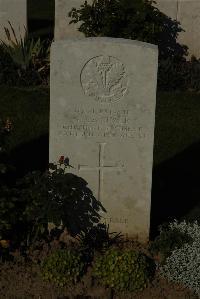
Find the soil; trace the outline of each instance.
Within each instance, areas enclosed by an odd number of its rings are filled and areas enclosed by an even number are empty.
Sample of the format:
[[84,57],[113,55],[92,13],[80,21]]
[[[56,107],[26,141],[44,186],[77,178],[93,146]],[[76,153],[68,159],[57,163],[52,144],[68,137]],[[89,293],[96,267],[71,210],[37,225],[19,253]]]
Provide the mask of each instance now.
[[[26,262],[19,254],[15,253],[15,263],[11,262],[0,262],[0,299],[32,299],[30,298],[38,299],[198,299],[198,297],[191,291],[178,284],[170,282],[165,279],[160,277],[158,271],[156,271],[153,281],[142,291],[134,292],[120,293],[114,292],[107,288],[100,286],[97,282],[93,281],[91,274],[91,268],[88,269],[87,273],[80,283],[62,288],[58,288],[50,283],[43,281],[40,270],[40,267],[38,261],[47,255],[49,251],[44,245],[42,250],[35,250],[29,254],[32,256],[32,261]],[[148,244],[142,245],[134,241],[130,241],[117,246],[119,247],[124,248],[135,248],[139,249],[148,255],[150,255],[147,248]],[[55,241],[52,245],[50,250],[52,251],[57,248],[59,248],[59,242]]]

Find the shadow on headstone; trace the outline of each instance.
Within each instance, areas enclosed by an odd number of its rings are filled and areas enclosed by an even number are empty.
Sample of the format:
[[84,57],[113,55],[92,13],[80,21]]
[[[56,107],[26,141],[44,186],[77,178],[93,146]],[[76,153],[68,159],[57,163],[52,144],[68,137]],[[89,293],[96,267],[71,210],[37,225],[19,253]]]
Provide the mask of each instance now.
[[152,188],[151,215],[151,232],[150,237],[153,238],[158,234],[157,226],[164,222],[171,221],[175,218],[180,221],[184,220],[200,220],[200,142],[198,142],[172,158],[159,165],[153,169]]
[[[153,168],[152,189],[151,214],[151,230],[150,237],[154,238],[158,232],[157,227],[164,222],[176,218],[179,220],[186,219],[191,220],[195,219],[200,220],[200,142],[195,144],[194,144],[181,153]],[[44,135],[39,138],[17,148],[10,153],[9,162],[16,167],[17,171],[16,176],[18,178],[24,176],[28,171],[38,170],[45,171],[48,167],[48,162],[49,140],[48,135]]]
[[107,212],[106,211],[101,202],[95,198],[92,191],[88,187],[88,182],[81,177],[75,175],[71,173],[65,173],[62,179],[59,176],[56,182],[52,196],[54,198],[54,202],[52,201],[52,207],[51,211],[54,211],[56,219],[58,213],[63,220],[63,226],[67,228],[72,236],[74,236],[81,233],[81,231],[87,232],[87,231],[91,230],[94,225],[95,224],[99,223],[101,217],[99,211]]

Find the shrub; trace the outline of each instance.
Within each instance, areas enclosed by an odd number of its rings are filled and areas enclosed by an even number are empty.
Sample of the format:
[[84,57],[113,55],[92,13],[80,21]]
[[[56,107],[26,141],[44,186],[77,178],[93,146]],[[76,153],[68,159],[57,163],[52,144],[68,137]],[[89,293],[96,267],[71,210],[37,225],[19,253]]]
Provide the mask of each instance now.
[[73,23],[82,22],[77,30],[84,33],[86,37],[99,36],[106,36],[119,38],[134,39],[158,45],[159,51],[158,76],[158,89],[167,91],[172,90],[189,90],[200,91],[200,61],[193,57],[187,62],[185,57],[188,55],[188,47],[177,42],[178,34],[184,30],[180,27],[180,23],[168,17],[152,5],[156,1],[142,0],[133,1],[131,0],[94,0],[91,5],[86,2],[78,9],[74,8],[69,12],[69,16],[72,19],[69,24]]
[[[87,182],[81,178],[65,171],[66,166],[62,169],[63,163],[57,165],[53,164],[49,165],[52,169],[43,173],[36,171],[28,174],[23,178],[17,181],[15,188],[7,190],[1,202],[0,217],[0,223],[7,225],[7,232],[14,243],[19,244],[23,242],[25,246],[29,246],[37,240],[46,237],[48,230],[48,223],[53,223],[56,227],[67,228],[72,235],[76,235],[82,231],[86,231],[96,223],[98,223],[100,219],[99,211],[105,211],[101,203],[95,199],[92,192],[87,186]],[[5,230],[5,226],[0,226],[0,236]]]
[[83,275],[85,271],[86,267],[86,263],[84,263],[84,261],[83,256],[79,253],[74,251],[62,249],[59,249],[46,258],[42,263],[41,268],[44,279],[54,283],[58,285],[59,286],[63,286],[70,283],[76,283]]
[[188,47],[184,45],[180,45],[176,40],[179,32],[183,31],[178,22],[165,15],[152,5],[156,1],[146,0],[134,0],[136,1],[128,0],[94,0],[90,6],[86,1],[79,9],[73,8],[68,14],[72,19],[69,24],[73,23],[82,22],[78,29],[79,31],[84,33],[86,37],[97,36],[104,36],[131,39],[135,39],[146,42],[157,44],[159,48],[159,58],[175,57],[173,56],[182,57],[186,55]]
[[[15,32],[10,22],[8,22],[14,37],[14,40],[12,40],[10,32],[8,28],[4,28],[7,38],[7,42],[1,41],[0,49],[1,59],[1,83],[7,84],[22,85],[28,86],[30,85],[47,84],[47,78],[49,77],[50,55],[50,44],[46,41],[41,42],[39,37],[36,41],[32,38],[29,38],[27,30],[25,28],[25,34],[24,39],[17,39]],[[2,60],[6,59],[6,63]]]
[[151,244],[149,250],[154,254],[159,254],[161,263],[165,262],[166,259],[172,252],[174,250],[177,248],[181,248],[185,243],[191,243],[194,241],[193,240],[189,234],[181,232],[177,227],[172,227],[174,228],[169,227],[169,225],[162,225],[164,226],[160,226],[159,231],[160,229],[160,234],[156,238]]
[[147,284],[148,280],[152,278],[155,269],[155,265],[152,260],[143,254],[139,252],[132,250],[128,250],[123,252],[119,250],[115,249],[109,249],[103,256],[99,256],[94,263],[93,276],[99,279],[103,285],[113,288],[119,291],[131,291],[142,290]]
[[175,221],[169,224],[171,229],[176,228],[182,233],[188,234],[193,240],[192,244],[185,243],[181,248],[173,250],[172,254],[167,258],[165,264],[159,267],[161,276],[163,276],[172,281],[180,283],[184,285],[193,291],[200,297],[200,225],[196,222],[190,223],[186,223],[186,221],[180,222]]
[[111,246],[115,244],[120,241],[122,236],[121,233],[110,233],[109,230],[109,226],[105,224],[98,223],[97,225],[91,228],[87,231],[79,234],[78,239],[82,248],[93,251],[94,250],[100,251],[104,251],[106,250]]

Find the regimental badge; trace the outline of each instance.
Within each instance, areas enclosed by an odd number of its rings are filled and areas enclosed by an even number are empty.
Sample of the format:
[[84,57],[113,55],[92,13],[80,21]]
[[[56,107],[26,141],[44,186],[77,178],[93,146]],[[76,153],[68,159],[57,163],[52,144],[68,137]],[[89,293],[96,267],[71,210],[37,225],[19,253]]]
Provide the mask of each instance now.
[[87,96],[92,97],[97,101],[104,103],[110,103],[115,102],[120,99],[124,97],[127,92],[128,86],[128,79],[125,68],[122,62],[120,62],[117,58],[110,56],[98,56],[89,60],[84,66],[81,73],[81,84],[84,92]]

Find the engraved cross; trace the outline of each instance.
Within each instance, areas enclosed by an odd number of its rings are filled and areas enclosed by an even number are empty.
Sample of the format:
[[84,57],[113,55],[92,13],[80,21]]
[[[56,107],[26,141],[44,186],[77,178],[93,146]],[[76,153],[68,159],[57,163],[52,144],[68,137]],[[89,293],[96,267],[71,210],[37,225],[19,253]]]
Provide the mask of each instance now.
[[90,167],[87,165],[78,165],[78,171],[85,170],[89,170],[87,171],[93,170],[97,170],[99,175],[98,176],[98,200],[100,200],[102,199],[103,185],[103,178],[104,170],[114,171],[117,170],[122,170],[124,166],[124,165],[119,166],[113,165],[104,165],[104,159],[103,161],[104,155],[104,151],[106,143],[99,143],[99,161],[98,166],[94,167]]

